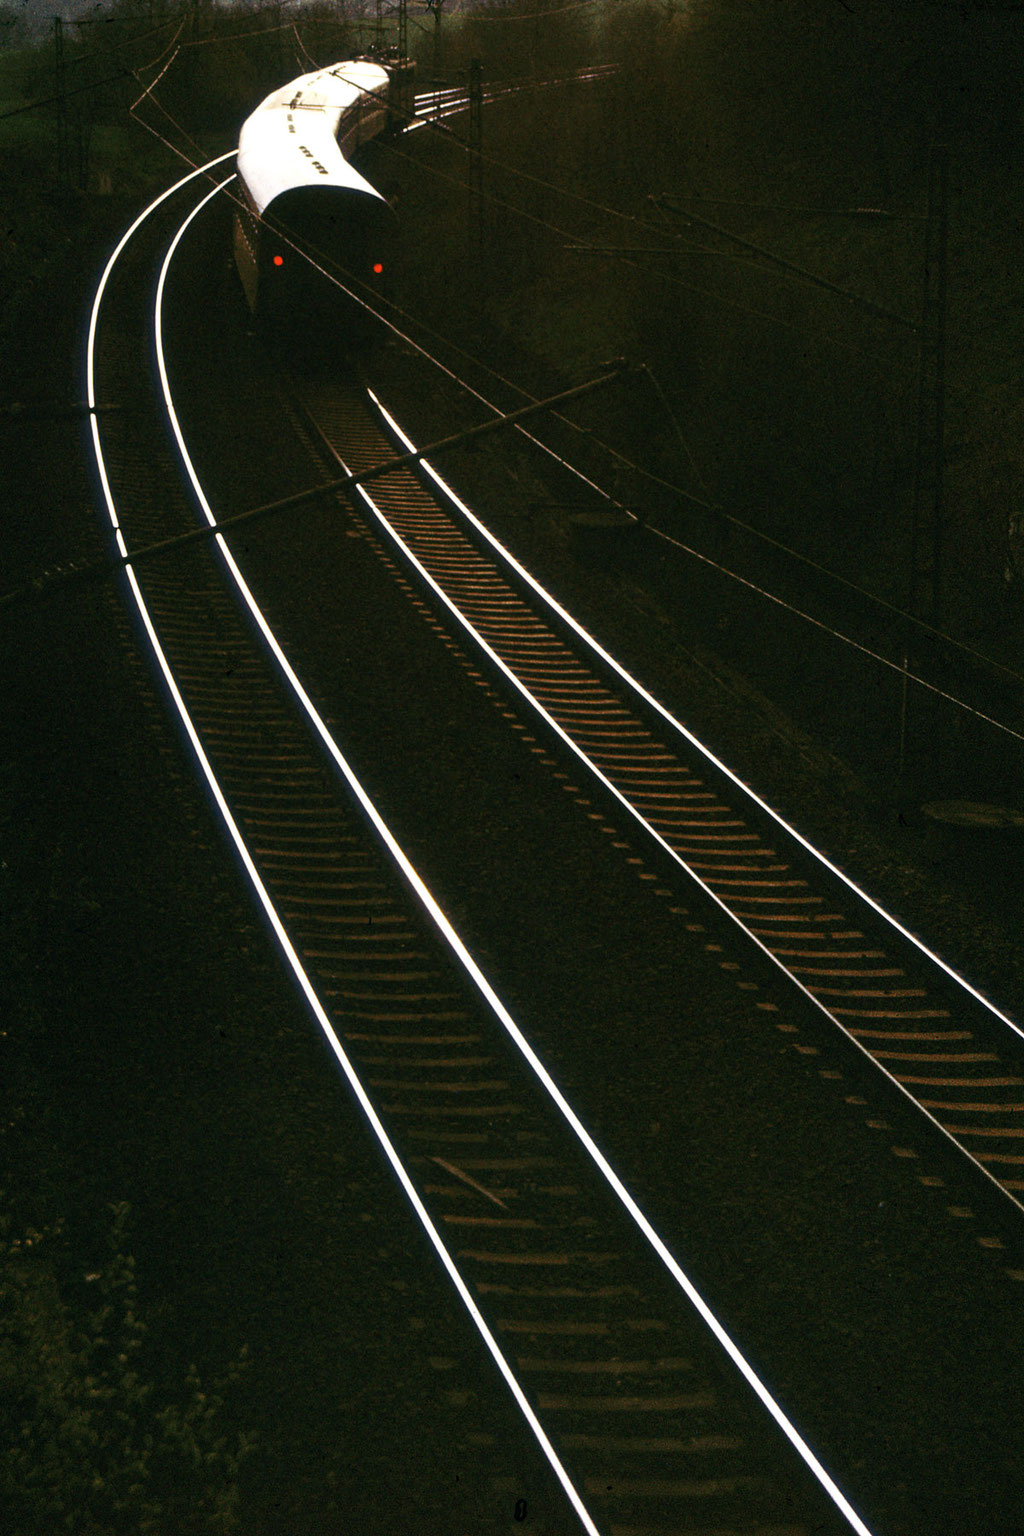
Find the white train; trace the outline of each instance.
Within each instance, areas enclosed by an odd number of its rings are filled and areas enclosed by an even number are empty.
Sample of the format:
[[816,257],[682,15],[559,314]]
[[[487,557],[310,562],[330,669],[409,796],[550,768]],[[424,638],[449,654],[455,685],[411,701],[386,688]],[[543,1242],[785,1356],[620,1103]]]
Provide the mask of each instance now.
[[[237,160],[240,198],[234,223],[234,256],[249,305],[261,324],[293,331],[300,326],[315,327],[339,313],[338,290],[316,270],[322,259],[351,280],[354,293],[383,288],[389,243],[394,237],[395,215],[384,197],[351,165],[349,157],[365,142],[406,125],[413,113],[413,67],[364,59],[338,63],[295,79],[267,97],[242,125]],[[349,303],[347,321],[352,336],[364,330],[358,307]]]

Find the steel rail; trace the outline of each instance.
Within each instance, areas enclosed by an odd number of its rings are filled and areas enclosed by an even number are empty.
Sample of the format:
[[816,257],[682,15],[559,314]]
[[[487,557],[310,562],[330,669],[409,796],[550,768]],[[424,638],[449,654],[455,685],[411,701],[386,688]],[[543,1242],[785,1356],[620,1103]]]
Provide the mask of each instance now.
[[[423,464],[423,472],[433,479],[446,502],[482,536],[517,574],[568,627],[574,630],[587,647],[618,675],[631,691],[659,715],[752,802],[818,863],[825,868],[885,923],[993,1016],[1020,1038],[1024,1040],[1024,1030],[906,927],[890,912],[831,861],[723,763],[612,657],[599,644],[515,559],[471,512],[425,458],[429,451],[427,447],[417,456]],[[759,939],[718,896],[708,890],[706,885],[636,810],[629,800],[620,797],[632,816],[643,824],[647,831],[671,857],[711,896],[714,902],[730,919],[771,961],[773,965],[801,990],[819,1013],[823,1013],[876,1069],[884,1074],[907,1102],[932,1125],[961,1156],[965,1157],[993,1190],[1012,1203],[1018,1211],[1024,1212],[1024,1204],[957,1137],[933,1115],[873,1053],[861,1044],[850,1031]],[[370,392],[371,396],[383,419],[389,420],[393,434],[406,448],[411,448],[411,441]],[[581,755],[590,772],[599,772],[586,756]],[[526,433],[528,438],[549,453],[550,449]],[[341,284],[337,284],[349,297],[363,303]],[[580,473],[567,461],[559,459],[574,473]],[[322,267],[317,267],[325,276],[336,282]]]
[[[857,1536],[872,1536],[866,1525],[719,1320],[608,1161],[555,1082],[383,820],[303,686],[246,583],[221,532],[213,532],[217,546],[245,604],[308,721],[454,956],[521,1054],[600,1174],[731,1362]],[[444,1261],[444,1247],[402,1166],[354,1071],[309,978],[250,858],[243,860],[288,961],[316,1017],[429,1235],[548,1459],[587,1530],[596,1529],[512,1373],[470,1295],[452,1261]],[[156,312],[158,362],[168,417],[182,462],[201,512],[211,531],[220,528],[189,454],[173,403],[163,357],[160,313],[166,272],[185,228],[215,194],[211,193],[189,216],[170,248],[162,270]],[[373,506],[362,482],[370,477],[347,472],[340,485],[353,484],[361,497]],[[243,839],[232,819],[228,828],[241,854]],[[406,457],[410,463],[421,459],[421,451],[412,448]],[[200,759],[205,775],[213,775],[204,753]],[[231,816],[224,802],[221,815]]]
[[[973,1154],[842,1021],[744,921],[675,848],[573,738],[473,624],[362,487],[359,494],[394,546],[476,645],[562,743],[643,830],[789,983],[796,987],[817,1014],[828,1020],[918,1115],[922,1116],[949,1146],[969,1162],[991,1190],[1010,1203],[1024,1216],[1024,1203]],[[637,695],[788,835],[889,925],[1021,1039],[1023,1031],[913,935],[780,816],[634,679],[492,534],[425,459],[420,459],[424,470],[443,496],[529,588]],[[397,439],[412,451],[412,441],[370,389],[367,394]]]
[[[435,469],[421,458],[424,470],[446,500],[559,619],[637,696],[788,836],[930,962],[1024,1041],[1024,1029],[929,947],[803,835],[705,745],[605,649],[589,631],[523,566],[474,513]],[[413,442],[370,389],[367,394],[398,440],[412,453]]]
[[[264,882],[236,818],[232,812],[183,697],[130,563],[126,569],[136,605],[156,660],[203,777],[256,896],[273,931],[284,958],[427,1237],[588,1536],[600,1536],[600,1532],[523,1391],[422,1200],[348,1056]],[[442,927],[447,922],[317,715],[323,740],[331,740],[333,757],[351,789],[411,886]],[[131,238],[151,212],[185,184],[230,156],[223,156],[179,181],[145,210],[122,239],[106,267],[92,307],[88,340],[89,399],[93,402],[95,341],[103,295],[115,264]],[[164,285],[171,260],[183,234],[197,214],[233,178],[229,178],[200,201],[177,232],[161,269],[154,310],[159,371],[173,428],[180,434],[170,396],[163,354],[161,313]],[[221,534],[216,534],[217,543],[263,636],[300,700],[307,698],[235,566]],[[98,432],[94,429],[94,449],[109,516],[120,547],[123,539]],[[310,702],[306,713],[316,714]]]

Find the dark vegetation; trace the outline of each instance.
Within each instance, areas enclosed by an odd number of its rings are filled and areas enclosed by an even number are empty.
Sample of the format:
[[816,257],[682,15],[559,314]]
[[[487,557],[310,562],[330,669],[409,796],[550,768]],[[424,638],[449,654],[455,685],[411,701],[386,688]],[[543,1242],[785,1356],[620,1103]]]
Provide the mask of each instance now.
[[5,1447],[0,1458],[0,1504],[8,1531],[24,1536],[67,1530],[98,1536],[227,1533],[235,1529],[239,1467],[252,1447],[243,1434],[225,1434],[220,1420],[224,1397],[247,1361],[244,1353],[221,1381],[206,1391],[194,1365],[169,1392],[166,1372],[156,1368],[139,1308],[133,1260],[128,1248],[128,1208],[123,1202],[112,1209],[107,1247],[93,1271],[76,1272],[59,1225],[41,1231],[0,1217],[0,1419]]
[[[1022,306],[1014,259],[1022,212],[1019,74],[1024,18],[979,7],[802,1],[754,6],[735,0],[653,5],[625,2],[600,10],[601,26],[586,27],[579,11],[554,16],[542,74],[601,57],[619,65],[611,83],[537,95],[493,112],[484,127],[484,250],[477,246],[468,196],[446,178],[468,182],[466,158],[419,139],[412,147],[437,174],[406,190],[417,241],[409,257],[407,308],[469,338],[482,323],[526,359],[564,373],[620,352],[648,362],[666,388],[688,452],[667,419],[653,422],[644,402],[644,435],[631,439],[635,458],[694,495],[743,514],[785,542],[835,564],[900,606],[911,596],[907,554],[917,432],[918,354],[931,157],[944,145],[949,163],[944,580],[935,613],[962,635],[1015,649],[1024,558],[1020,529],[1018,357],[1011,336]],[[513,24],[514,5],[451,31],[447,62],[453,76],[478,54],[486,76],[532,72],[531,23]],[[531,182],[507,173],[509,165],[541,179]]]
[[[845,599],[722,519],[726,512],[902,607],[916,605],[909,554],[918,426],[919,336],[904,320],[920,320],[931,166],[942,147],[949,163],[945,474],[941,589],[927,618],[1012,665],[1019,664],[1024,573],[1020,433],[1021,52],[1024,18],[1007,8],[862,0],[697,0],[691,5],[610,0],[586,8],[513,0],[457,16],[437,0],[409,24],[422,78],[462,79],[476,58],[487,80],[551,77],[597,61],[618,66],[612,79],[523,95],[485,110],[481,204],[473,200],[467,149],[428,131],[380,155],[379,168],[399,203],[407,239],[394,293],[404,309],[530,390],[558,389],[621,353],[647,363],[663,392],[588,404],[586,420],[640,470],[625,472],[597,446],[587,450],[604,484],[667,531],[843,623]],[[208,1397],[179,1350],[151,1346],[174,1298],[147,1331],[135,1288],[123,1200],[72,1213],[63,1187],[61,1129],[34,1061],[54,999],[29,959],[7,976],[18,997],[19,1049],[2,1080],[3,1178],[12,1192],[0,1232],[0,1437],[0,1526],[13,1532],[231,1531],[247,1426],[232,1409],[234,1365]],[[258,98],[293,73],[360,51],[372,35],[367,6],[195,5],[183,14],[146,1],[96,10],[66,30],[67,118],[58,135],[53,34],[34,35],[14,6],[0,7],[0,405],[60,406],[81,396],[77,327],[102,257],[153,187],[165,186],[185,155],[223,151]],[[61,463],[51,466],[52,520],[22,541],[23,574],[63,555],[58,532],[75,526]],[[10,954],[35,955],[50,899],[40,888],[7,930]],[[758,627],[765,611],[718,595],[713,622]],[[818,642],[796,629],[786,642],[805,657]],[[855,682],[870,700],[880,683],[867,665]],[[5,517],[17,510],[21,481],[11,473]],[[14,458],[18,433],[6,416],[4,452]],[[663,589],[692,604],[684,575]],[[965,692],[981,686],[970,669],[956,679]],[[897,627],[882,636],[892,650],[905,638]]]
[[[557,76],[585,62],[613,62],[613,79],[514,97],[485,111],[479,200],[470,149],[424,133],[391,152],[405,227],[414,230],[398,285],[406,308],[537,394],[579,378],[617,354],[647,363],[662,390],[588,402],[585,420],[641,471],[590,459],[600,481],[655,526],[865,646],[1020,731],[1020,684],[814,571],[808,560],[1015,670],[1024,636],[1024,524],[1021,519],[1019,328],[1022,300],[1014,256],[1024,211],[1020,178],[1022,14],[974,6],[696,0],[692,5],[623,3],[555,12],[541,23],[516,19],[532,6],[495,6],[446,30],[445,71],[455,79],[479,56],[485,78]],[[897,673],[739,589],[662,546],[658,584],[670,609],[695,608],[701,628],[745,669],[752,658],[723,631],[755,633],[776,664],[760,681],[807,725],[903,799],[951,796],[1020,800],[1020,745],[997,731],[971,739],[970,715],[911,685],[905,711]],[[934,298],[941,242],[947,248],[944,306],[925,309],[927,271]]]

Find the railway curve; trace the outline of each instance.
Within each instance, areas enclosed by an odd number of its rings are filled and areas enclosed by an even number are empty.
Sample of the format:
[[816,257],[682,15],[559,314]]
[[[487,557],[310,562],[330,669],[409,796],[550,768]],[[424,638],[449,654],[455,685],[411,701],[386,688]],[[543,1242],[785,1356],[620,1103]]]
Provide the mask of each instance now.
[[[592,1507],[604,1511],[603,1521],[677,1519],[675,1507],[753,1529],[773,1530],[778,1509],[788,1511],[787,1530],[866,1528],[761,1386],[766,1416],[735,1377],[735,1365],[760,1386],[737,1350],[728,1362],[707,1336],[707,1318],[680,1306],[679,1289],[572,1137],[554,1127],[549,1103],[487,1004],[446,952],[408,887],[418,884],[353,775],[341,779],[296,702],[288,667],[206,549],[190,551],[182,561],[128,571],[143,623],[220,814],[294,973],[397,1177],[583,1528],[598,1531]],[[160,436],[137,419],[97,431],[98,461],[120,541],[128,552],[188,525],[193,513]],[[140,397],[140,338],[127,348],[123,329],[96,327],[96,385],[108,398]],[[129,263],[127,294],[106,299],[118,320],[137,306],[144,290]],[[593,1432],[610,1413],[618,1434]],[[547,1521],[557,1530],[567,1517],[553,1510]]]
[[[251,622],[240,621],[233,596],[214,598],[201,575],[212,563],[207,554],[154,589],[155,621],[175,658],[171,669],[203,724],[196,728],[297,947],[318,975],[320,992],[352,1036],[367,1069],[367,1095],[376,1112],[408,1150],[412,1185],[436,1216],[439,1230],[476,1239],[458,1252],[476,1278],[467,1282],[494,1333],[518,1348],[525,1400],[558,1426],[573,1484],[598,1513],[602,1527],[628,1531],[682,1529],[681,1520],[737,1522],[736,1529],[799,1529],[807,1521],[839,1519],[836,1507],[820,1512],[821,1489],[809,1484],[805,1467],[777,1482],[779,1466],[791,1464],[757,1416],[721,1388],[721,1362],[689,1333],[673,1350],[636,1349],[638,1339],[679,1337],[679,1304],[636,1237],[622,1235],[622,1211],[612,1212],[569,1137],[552,1131],[550,1109],[487,1017],[482,1023],[464,977],[410,925],[405,881],[371,863],[358,839],[366,836],[366,806],[347,823],[337,810],[338,778],[291,701],[280,713],[280,665],[251,655]],[[761,827],[723,825],[734,813],[691,767],[684,777],[664,750],[657,719],[624,706],[607,671],[568,654],[565,627],[539,614],[534,598],[518,586],[511,605],[507,573],[480,577],[481,545],[454,522],[451,507],[404,487],[407,543],[450,595],[478,604],[475,624],[508,670],[484,673],[477,650],[465,651],[466,630],[394,545],[380,543],[366,508],[341,508],[334,500],[304,521],[303,548],[283,551],[283,539],[248,534],[234,551],[270,611],[288,652],[310,662],[311,685],[331,726],[351,733],[358,755],[397,808],[407,790],[418,791],[417,815],[436,815],[450,788],[430,791],[417,784],[415,739],[427,743],[458,676],[470,683],[477,703],[468,709],[474,725],[492,740],[507,783],[521,784],[513,809],[544,821],[566,817],[575,829],[568,844],[586,863],[571,871],[551,922],[571,907],[573,878],[600,867],[605,890],[621,889],[623,866],[642,893],[638,921],[622,920],[633,898],[613,897],[624,957],[644,930],[660,958],[686,933],[707,1003],[731,1021],[738,1002],[762,1024],[797,1031],[790,1007],[773,1001],[772,983],[757,977],[718,941],[732,888],[719,883],[714,917],[693,909],[692,886],[681,896],[677,853],[711,863],[705,885],[763,872],[788,893],[785,923],[802,937],[813,932],[791,895],[808,887],[781,886],[781,879],[804,879],[764,863],[778,861]],[[365,423],[357,428],[353,386],[304,380],[302,406],[278,392],[271,412],[282,437],[311,435],[305,411],[333,434],[347,459],[380,452],[381,433],[360,403]],[[415,645],[425,629],[447,662],[442,680],[424,689],[416,727],[420,737],[396,735],[394,725],[381,726],[409,704],[399,696],[408,679],[386,688],[387,661],[368,667],[372,641],[352,637],[372,617],[374,634]],[[223,454],[223,425],[210,430],[191,408],[188,442],[220,441],[205,451],[224,512],[256,498],[269,473],[291,474],[264,454],[246,472]],[[133,503],[133,542],[145,542],[166,528],[166,497],[139,489],[138,451],[121,444],[117,472]],[[347,674],[339,690],[314,665],[302,606],[322,604],[333,573],[346,575],[335,601],[350,605],[346,640],[336,612],[320,608],[322,652],[345,659]],[[474,871],[467,884],[458,860],[437,859],[446,911],[494,881],[495,868]],[[179,339],[177,366],[187,397],[208,398]],[[665,1385],[675,1372],[708,1371],[716,1385],[675,1393]],[[657,852],[636,851],[637,807],[661,838]],[[580,1034],[552,1060],[572,1082]],[[563,1380],[615,1382],[615,1392],[566,1391]],[[908,1515],[905,1498],[886,1529],[929,1529]],[[515,672],[545,706],[543,722],[507,673]],[[887,1494],[869,1478],[869,1504],[888,1513]],[[601,775],[597,791],[578,774],[585,755]],[[397,980],[367,954],[401,957]],[[740,840],[755,868],[728,869]],[[452,706],[453,734],[463,740],[465,705]],[[142,455],[163,477],[167,448]],[[870,943],[844,922],[851,948],[866,951]],[[836,978],[847,993],[880,978]],[[397,600],[388,601],[370,569],[384,572]],[[311,547],[317,562],[331,562],[315,581],[307,575]],[[192,509],[178,491],[176,516],[186,525]],[[557,1273],[559,1284],[545,1287],[523,1276]],[[728,1401],[723,1421],[700,1419]],[[700,1431],[687,1433],[686,1414],[697,1414]],[[510,728],[518,767],[508,770]],[[886,1003],[901,989],[885,977]],[[467,792],[473,767],[461,769]]]

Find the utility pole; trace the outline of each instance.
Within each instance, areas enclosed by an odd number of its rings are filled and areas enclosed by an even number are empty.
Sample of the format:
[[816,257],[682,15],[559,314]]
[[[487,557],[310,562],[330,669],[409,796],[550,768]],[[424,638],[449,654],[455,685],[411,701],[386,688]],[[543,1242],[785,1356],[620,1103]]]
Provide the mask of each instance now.
[[[935,626],[941,623],[943,576],[945,368],[949,154],[946,145],[933,144],[929,158],[927,214],[925,228],[925,259],[919,349],[918,399],[910,533],[909,612]],[[902,786],[906,775],[909,740],[908,709],[908,673],[912,655],[908,624],[904,645],[899,718],[899,778]]]
[[923,303],[920,331],[918,404],[911,531],[911,611],[932,623],[939,623],[942,602],[945,358],[949,154],[946,146],[934,145],[930,154]]
[[57,179],[62,195],[66,197],[70,189],[70,163],[68,117],[66,95],[66,70],[64,48],[63,19],[56,15],[53,19],[57,110]]
[[482,139],[483,94],[482,85],[482,65],[480,59],[472,59],[470,65],[469,88],[469,171],[471,218],[475,234],[477,274],[482,271],[484,220]]
[[432,57],[432,71],[436,82],[440,82],[441,72],[442,38],[441,32],[443,12],[445,0],[426,0],[427,8],[431,11],[434,21]]
[[399,0],[398,7],[398,59],[400,66],[406,66],[408,59],[407,0]]

